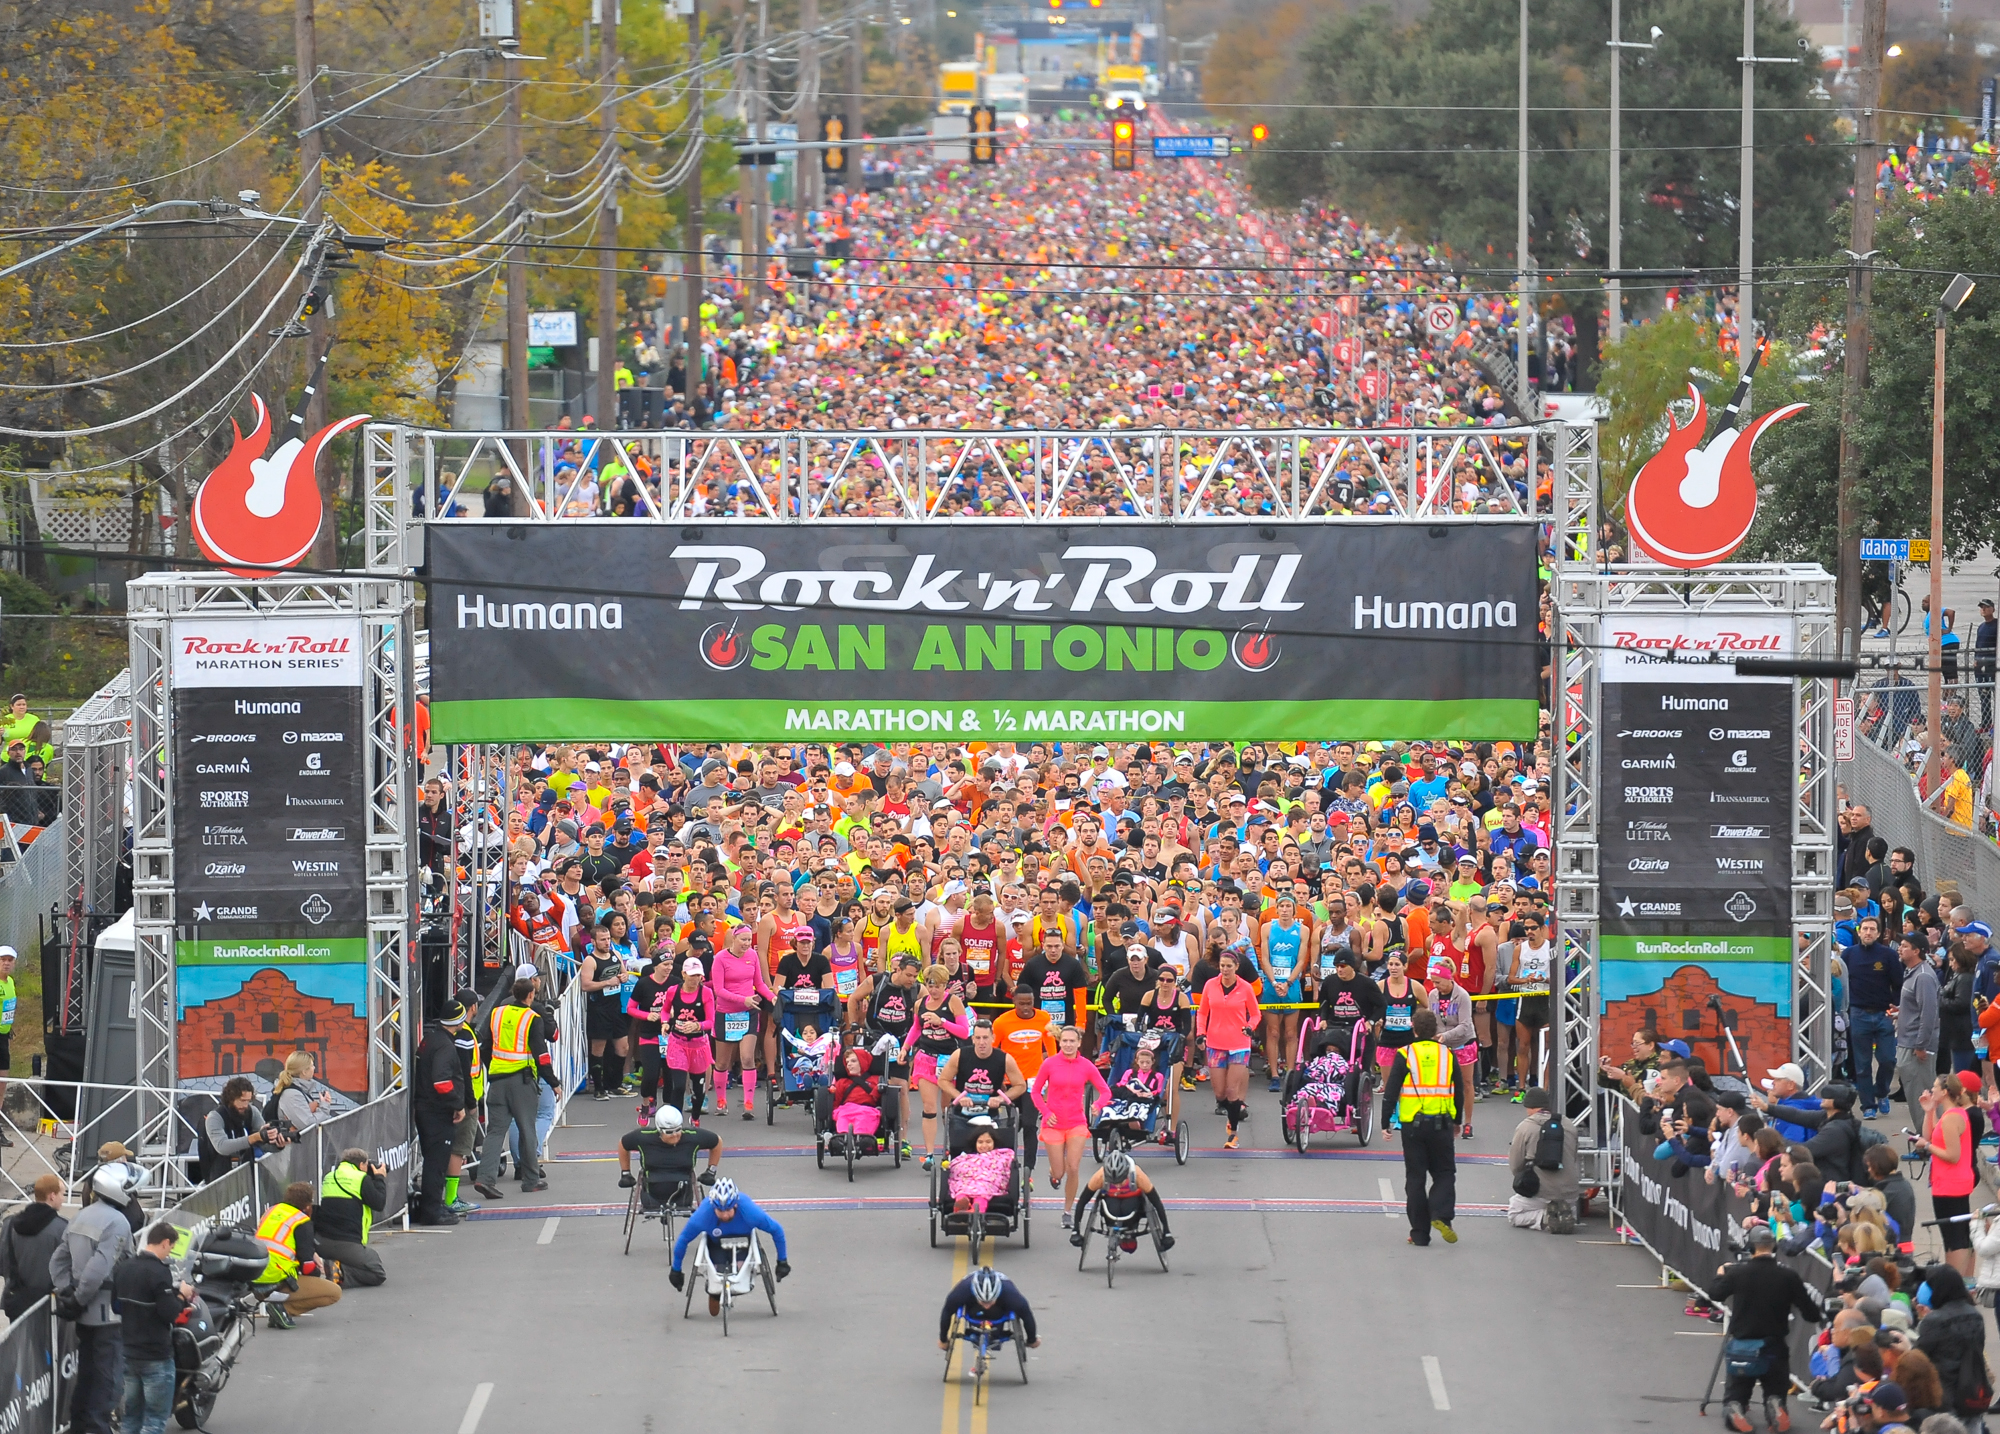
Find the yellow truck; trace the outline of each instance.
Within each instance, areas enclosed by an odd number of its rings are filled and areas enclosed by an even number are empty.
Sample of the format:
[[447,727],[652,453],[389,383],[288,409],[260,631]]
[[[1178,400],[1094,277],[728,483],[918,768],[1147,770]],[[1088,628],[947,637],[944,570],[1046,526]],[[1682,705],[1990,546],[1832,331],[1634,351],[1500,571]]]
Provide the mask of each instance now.
[[938,110],[939,114],[967,114],[979,103],[980,85],[980,68],[976,61],[945,62],[939,66],[940,97]]
[[1146,106],[1145,92],[1148,74],[1146,65],[1136,63],[1120,64],[1105,64],[1100,72],[1098,90],[1104,108],[1113,111],[1143,111]]

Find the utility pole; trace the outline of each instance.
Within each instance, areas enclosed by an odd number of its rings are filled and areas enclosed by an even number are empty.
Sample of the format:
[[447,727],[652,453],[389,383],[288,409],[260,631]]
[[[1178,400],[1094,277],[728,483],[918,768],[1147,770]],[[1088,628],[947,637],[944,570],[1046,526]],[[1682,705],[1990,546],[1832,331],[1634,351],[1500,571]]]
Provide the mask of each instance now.
[[[767,265],[769,186],[765,165],[750,166],[750,223],[745,250],[746,278],[745,305],[755,304],[764,297]],[[768,63],[766,53],[768,38],[768,0],[757,0],[757,25],[756,48],[752,68],[753,102],[755,106],[754,136],[760,147],[768,142]]]
[[1621,138],[1621,87],[1622,61],[1620,29],[1622,0],[1611,0],[1611,57],[1609,133],[1609,171],[1608,266],[1612,272],[1608,281],[1607,305],[1608,337],[1614,344],[1623,336],[1621,269],[1622,255],[1622,194],[1620,152]]
[[1868,377],[1870,312],[1878,166],[1877,130],[1888,0],[1863,0],[1860,64],[1854,70],[1857,129],[1849,251],[1850,260],[1837,496],[1836,611],[1844,656],[1858,652],[1861,633],[1859,529],[1856,494],[1862,475],[1862,456],[1856,434]]
[[[598,366],[595,401],[599,430],[610,431],[622,427],[615,381],[619,319],[618,253],[619,207],[617,180],[615,176],[603,195],[598,230],[600,248],[597,295]],[[619,0],[603,0],[599,37],[600,126],[603,144],[617,163],[617,108],[614,102],[618,59]]]
[[[323,214],[322,162],[323,154],[322,132],[312,128],[318,121],[315,87],[317,73],[315,0],[294,0],[295,65],[298,83],[297,115],[300,134],[302,231],[308,243]],[[308,435],[316,432],[328,422],[325,384],[312,382],[319,355],[325,353],[328,341],[325,299],[306,320],[309,346],[306,367],[308,389],[302,409]],[[331,518],[322,521],[312,552],[312,561],[323,569],[337,566],[338,521]],[[339,476],[322,450],[315,473],[324,513],[335,513]],[[321,283],[331,283],[322,273],[314,275]]]
[[685,322],[684,402],[691,415],[700,386],[702,363],[702,308],[704,292],[703,215],[702,167],[705,149],[705,85],[700,73],[703,54],[701,0],[689,0],[687,47],[690,78],[689,107],[690,142],[696,151],[685,186],[686,238],[683,274],[686,307]]
[[1528,327],[1532,293],[1532,262],[1529,256],[1529,1],[1521,0],[1520,12],[1518,105],[1517,234],[1518,301],[1516,335],[1518,400],[1523,420],[1532,421],[1537,415],[1529,369]]
[[[526,178],[519,61],[511,51],[503,61],[506,84],[506,161],[511,182],[510,197],[513,224],[517,227],[508,247],[506,266],[506,349],[509,428],[522,432],[531,428],[528,357],[528,286],[526,254]],[[525,473],[530,456],[526,439],[516,444],[516,459]],[[528,493],[518,492],[513,496],[516,515],[528,512]],[[516,39],[521,36],[517,8]]]
[[866,30],[864,17],[857,15],[853,23],[852,44],[848,50],[844,137],[849,146],[842,178],[851,195],[862,192],[860,139],[863,133],[862,97],[865,81],[865,50]]
[[[820,80],[819,6],[817,0],[801,0],[801,28],[804,33],[801,50],[798,97],[795,107],[797,135],[800,140],[815,140],[820,137],[818,127]],[[821,165],[817,152],[795,152],[793,158],[793,208],[801,212],[821,207]]]

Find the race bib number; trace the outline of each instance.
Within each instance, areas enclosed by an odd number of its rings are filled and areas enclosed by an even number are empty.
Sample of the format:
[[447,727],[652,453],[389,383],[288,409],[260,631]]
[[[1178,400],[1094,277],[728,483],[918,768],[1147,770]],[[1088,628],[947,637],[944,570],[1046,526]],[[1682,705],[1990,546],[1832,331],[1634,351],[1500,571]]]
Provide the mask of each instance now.
[[858,972],[854,967],[835,971],[836,991],[843,998],[852,996],[858,988]]
[[751,1014],[747,1011],[724,1013],[722,1019],[722,1035],[725,1042],[733,1042],[742,1040],[750,1034]]
[[1409,1009],[1389,1011],[1385,1023],[1386,1027],[1391,1030],[1402,1031],[1412,1029],[1412,1016]]
[[1040,1008],[1060,1020],[1067,1016],[1067,1000],[1059,997],[1053,999],[1046,996],[1041,1000]]
[[1281,965],[1274,962],[1271,967],[1271,974],[1277,984],[1281,986],[1289,986],[1293,978],[1295,967],[1291,965]]
[[979,977],[984,978],[990,973],[992,966],[991,953],[983,950],[977,950],[968,953],[968,959],[971,970]]

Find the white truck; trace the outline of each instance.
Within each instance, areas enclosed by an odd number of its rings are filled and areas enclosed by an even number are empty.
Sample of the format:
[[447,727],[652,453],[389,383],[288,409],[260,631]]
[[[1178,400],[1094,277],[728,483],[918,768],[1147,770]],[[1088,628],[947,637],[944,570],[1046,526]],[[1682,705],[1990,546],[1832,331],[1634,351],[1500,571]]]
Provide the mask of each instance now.
[[1100,72],[1098,89],[1103,107],[1108,111],[1137,112],[1146,109],[1146,83],[1149,72],[1144,64],[1106,64]]
[[984,103],[993,107],[1001,124],[1011,124],[1024,129],[1029,125],[1028,75],[1017,73],[988,74],[981,76],[981,97]]

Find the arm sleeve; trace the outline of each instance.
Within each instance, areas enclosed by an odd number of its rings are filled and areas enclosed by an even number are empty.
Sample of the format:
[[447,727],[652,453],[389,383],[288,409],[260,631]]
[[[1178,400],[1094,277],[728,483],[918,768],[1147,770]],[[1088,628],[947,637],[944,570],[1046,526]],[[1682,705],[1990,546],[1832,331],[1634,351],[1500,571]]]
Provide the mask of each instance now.
[[716,1009],[713,986],[705,982],[701,987],[704,1013],[701,1026],[703,1033],[713,1035],[716,1028]]
[[959,1016],[956,1022],[940,1012],[941,1020],[946,1030],[961,1040],[969,1039],[971,1029],[971,1012],[962,1008]]

